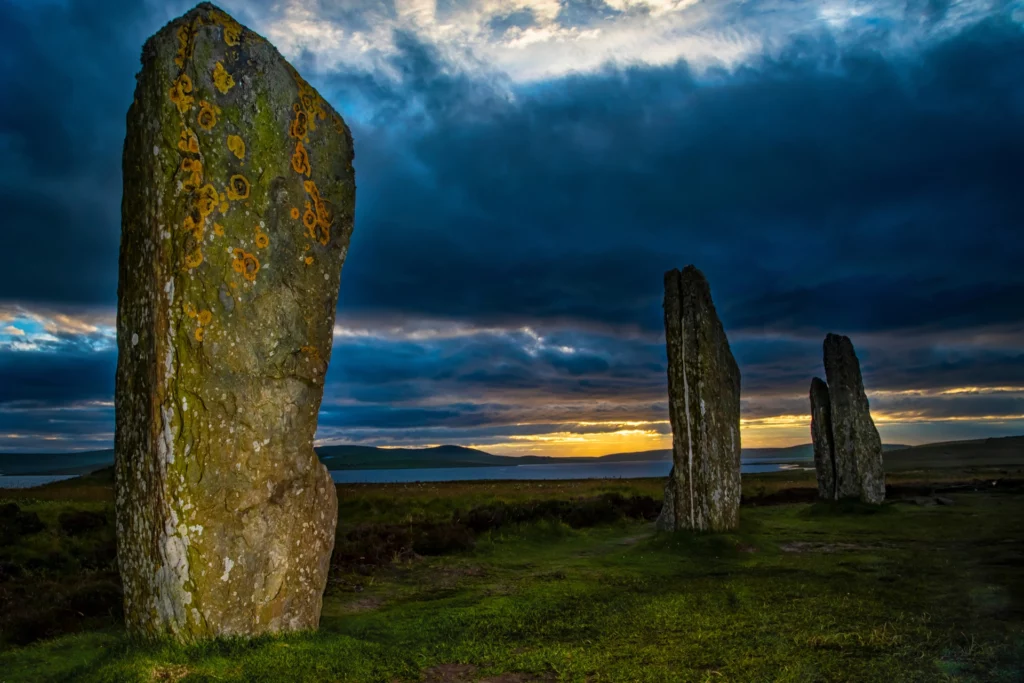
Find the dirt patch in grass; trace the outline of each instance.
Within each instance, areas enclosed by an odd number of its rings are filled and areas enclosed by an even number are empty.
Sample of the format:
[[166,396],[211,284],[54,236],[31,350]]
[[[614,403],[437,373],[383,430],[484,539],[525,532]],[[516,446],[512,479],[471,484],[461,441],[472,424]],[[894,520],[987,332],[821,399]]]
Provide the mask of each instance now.
[[828,553],[849,552],[868,551],[885,549],[895,547],[890,544],[859,544],[838,542],[834,543],[818,542],[809,542],[795,541],[779,545],[780,549],[784,552],[795,553]]
[[469,664],[442,664],[424,670],[424,683],[534,683],[557,680],[553,675],[543,676],[521,673],[504,673],[493,676],[479,677],[477,667]]
[[359,613],[373,611],[382,607],[385,603],[382,599],[372,596],[367,596],[342,605],[342,610],[346,613]]
[[186,677],[190,672],[188,668],[184,666],[173,666],[168,666],[156,667],[152,672],[150,681],[164,683],[174,683]]

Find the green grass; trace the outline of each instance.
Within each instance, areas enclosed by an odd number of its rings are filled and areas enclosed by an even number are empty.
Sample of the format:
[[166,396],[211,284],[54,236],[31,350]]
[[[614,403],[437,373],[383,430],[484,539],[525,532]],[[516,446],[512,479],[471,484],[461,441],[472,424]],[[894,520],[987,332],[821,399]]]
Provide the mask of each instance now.
[[[0,651],[0,681],[395,681],[488,679],[511,681],[1018,681],[1024,679],[1024,492],[954,492],[952,506],[794,504],[744,507],[739,531],[720,535],[655,534],[651,524],[633,520],[576,530],[557,520],[494,529],[479,536],[473,549],[437,557],[404,559],[358,573],[337,569],[331,574],[319,633],[184,646],[131,644],[113,616],[78,633]],[[661,481],[619,482],[514,482],[340,487],[342,532],[366,523],[444,522],[456,511],[500,501],[512,503],[613,492],[660,496]],[[73,538],[48,530],[36,539],[0,553],[52,554],[55,548],[73,558],[90,537]],[[791,486],[807,486],[806,475],[744,477],[745,491],[766,495]],[[50,527],[64,503],[23,501],[23,510],[38,511]],[[460,663],[473,668],[437,668]]]

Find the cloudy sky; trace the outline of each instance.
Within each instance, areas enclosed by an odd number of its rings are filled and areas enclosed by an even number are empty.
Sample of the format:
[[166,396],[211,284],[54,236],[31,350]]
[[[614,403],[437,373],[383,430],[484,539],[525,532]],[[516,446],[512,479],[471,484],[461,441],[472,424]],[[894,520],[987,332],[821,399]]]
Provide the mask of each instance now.
[[[664,447],[668,442],[661,292],[663,271],[693,262],[705,272],[742,372],[744,446],[790,445],[809,441],[808,380],[821,372],[822,336],[830,331],[851,335],[860,355],[875,419],[886,442],[912,443],[1024,433],[1024,7],[1020,2],[710,0],[223,0],[220,6],[273,42],[347,119],[355,136],[358,195],[355,232],[343,274],[334,350],[320,423],[319,440],[383,445],[461,443],[500,453],[590,454]],[[143,40],[192,3],[149,0],[5,0],[0,3],[0,200],[3,210],[0,279],[0,451],[63,451],[112,445],[116,290],[123,134]]]

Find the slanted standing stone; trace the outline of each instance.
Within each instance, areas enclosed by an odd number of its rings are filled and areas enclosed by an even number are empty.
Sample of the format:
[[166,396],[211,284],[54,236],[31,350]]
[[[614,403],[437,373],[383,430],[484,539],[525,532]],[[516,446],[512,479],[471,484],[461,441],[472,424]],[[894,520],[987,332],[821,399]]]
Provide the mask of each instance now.
[[[884,501],[885,493],[884,469],[881,440],[871,417],[858,361],[851,340],[847,337],[828,333],[824,342],[824,361],[827,385],[816,377],[811,383],[812,435],[820,495],[827,499],[859,498],[863,502],[878,504]],[[823,481],[832,485],[823,487]]]
[[337,510],[335,487],[312,447],[331,348],[340,275],[352,230],[355,194],[352,138],[343,120],[267,41],[205,2],[161,30],[145,44],[134,99],[127,117],[119,285],[115,452],[118,552],[129,632],[143,637],[170,636],[182,640],[317,628],[335,533]]
[[812,442],[819,497],[823,499],[832,500],[836,498],[836,470],[835,455],[832,439],[831,408],[827,383],[816,376],[812,379],[810,389]]
[[740,374],[712,301],[709,285],[701,272],[692,265],[666,273],[664,308],[668,362],[668,384],[670,420],[673,432],[673,466],[666,486],[662,511],[657,521],[657,528],[663,530],[728,530],[738,526],[740,495]]

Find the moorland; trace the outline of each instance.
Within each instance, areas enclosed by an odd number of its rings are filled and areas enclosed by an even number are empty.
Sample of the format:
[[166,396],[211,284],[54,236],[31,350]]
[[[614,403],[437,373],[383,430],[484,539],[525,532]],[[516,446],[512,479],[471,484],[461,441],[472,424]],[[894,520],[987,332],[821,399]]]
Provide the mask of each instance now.
[[922,459],[888,460],[887,502],[881,506],[817,503],[813,470],[744,475],[740,530],[725,534],[656,534],[652,522],[660,508],[662,479],[339,485],[339,523],[320,632],[243,642],[226,640],[186,646],[133,643],[123,633],[113,525],[113,483],[110,469],[33,489],[0,491],[0,681],[504,681],[1020,681],[1024,674],[1024,463],[1001,448],[943,446]]

